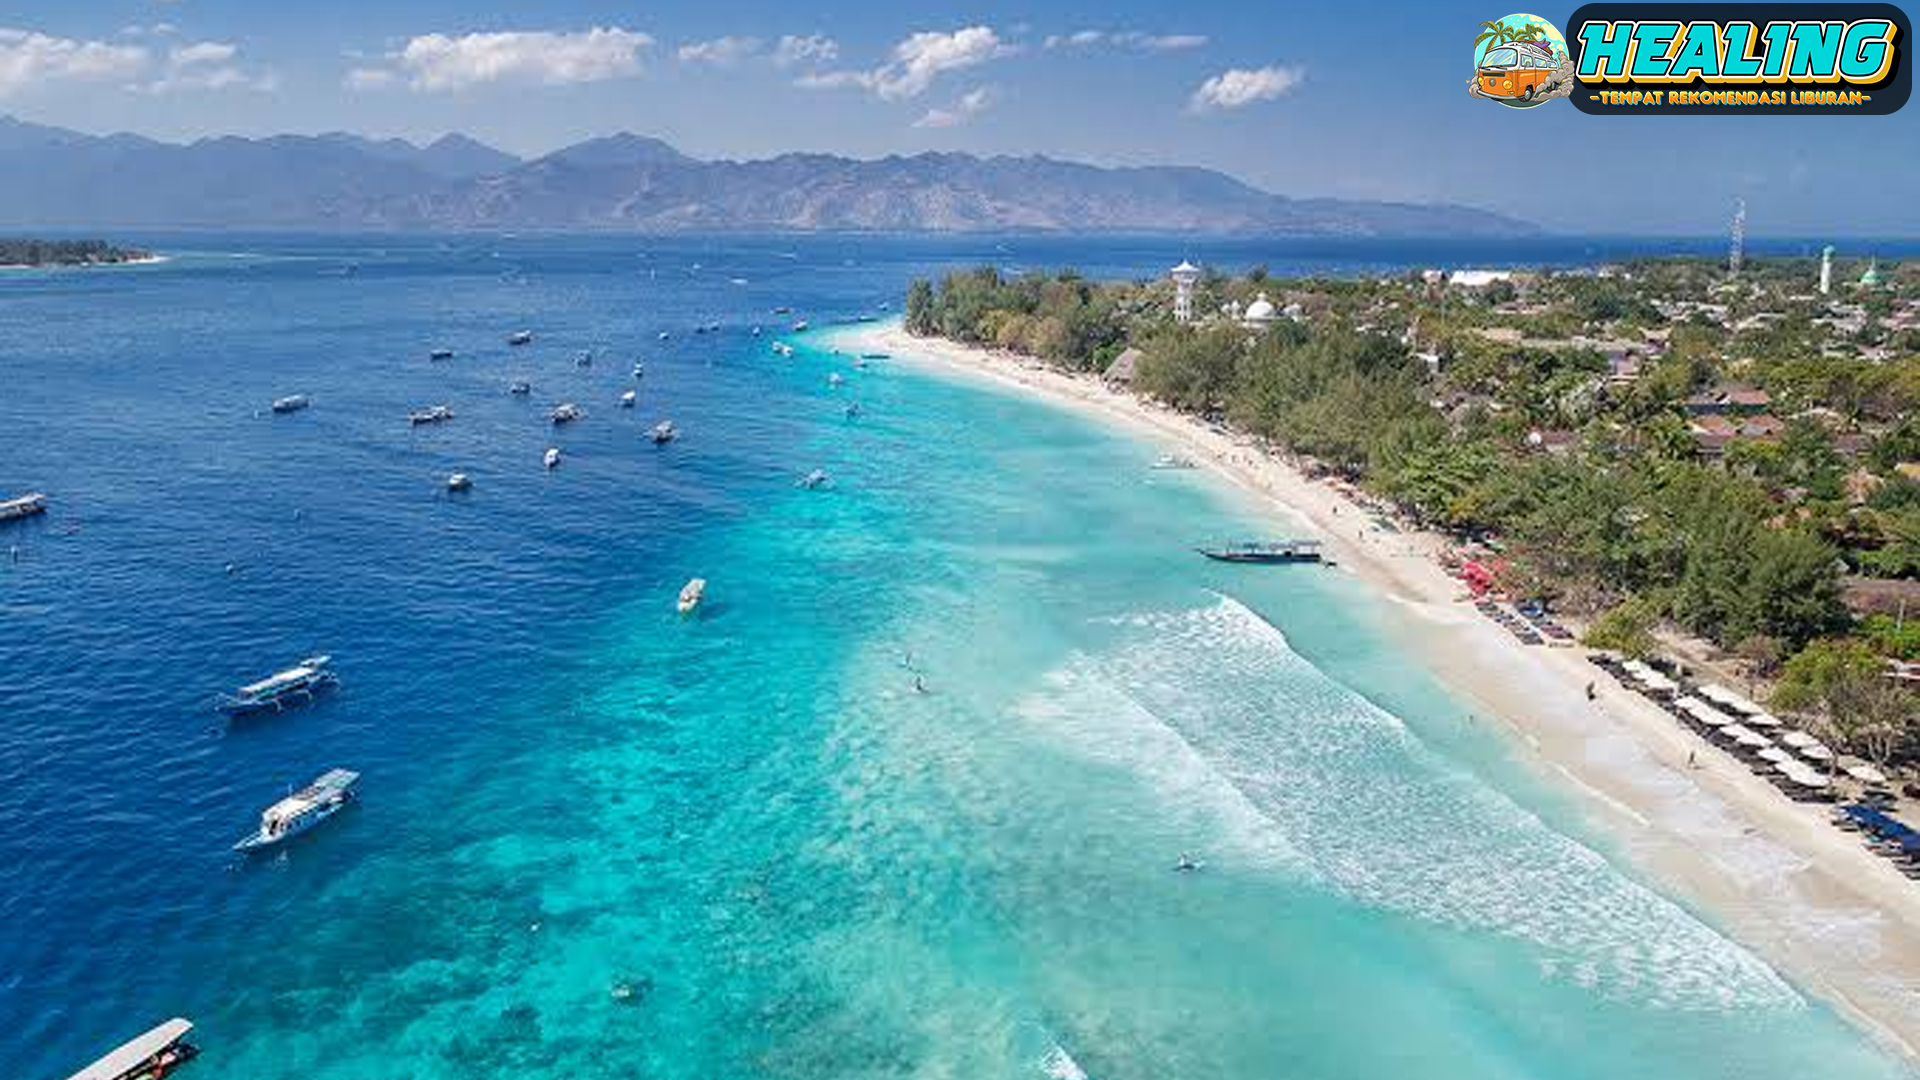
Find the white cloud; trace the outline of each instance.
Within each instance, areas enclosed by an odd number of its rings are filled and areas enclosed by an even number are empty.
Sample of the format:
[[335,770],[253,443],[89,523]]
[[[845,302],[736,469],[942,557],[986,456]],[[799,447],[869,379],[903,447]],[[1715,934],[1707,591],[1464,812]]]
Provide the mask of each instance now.
[[774,61],[778,66],[787,67],[805,63],[830,63],[839,57],[839,46],[835,39],[816,33],[803,36],[785,35],[780,38],[773,52]]
[[362,91],[384,89],[392,86],[399,81],[398,75],[390,69],[375,67],[354,67],[348,71],[342,80],[342,85],[349,90]]
[[1004,42],[990,27],[974,26],[950,32],[923,31],[911,35],[896,45],[887,63],[868,71],[836,71],[801,77],[797,84],[811,88],[862,87],[887,100],[912,98],[922,93],[943,73],[969,68],[1018,51],[1017,47]]
[[269,70],[250,71],[235,62],[240,54],[236,45],[223,42],[202,41],[173,47],[168,52],[160,75],[140,89],[156,94],[196,90],[246,89],[267,92],[278,88],[278,76]]
[[472,33],[456,37],[438,33],[414,37],[392,58],[416,90],[455,91],[493,82],[513,82],[555,85],[601,81],[634,76],[641,71],[639,54],[654,42],[648,34],[624,29],[599,27],[580,32],[549,32],[543,31]]
[[1208,43],[1208,37],[1195,34],[1152,34],[1136,30],[1108,31],[1087,29],[1064,35],[1051,35],[1044,40],[1044,48],[1051,49],[1074,47],[1083,48],[1105,45],[1113,48],[1152,52],[1159,52],[1199,48]]
[[935,108],[928,111],[912,125],[917,128],[950,128],[963,125],[992,105],[994,95],[991,87],[980,87],[963,95],[952,107],[947,109]]
[[1305,78],[1304,68],[1274,65],[1255,69],[1230,69],[1206,80],[1193,94],[1189,104],[1196,111],[1237,109],[1257,102],[1275,99],[1289,92]]
[[169,36],[177,33],[178,29],[175,25],[167,22],[158,22],[148,25],[133,24],[123,27],[119,32],[120,36],[127,37],[156,37]]
[[143,46],[119,45],[96,41],[59,38],[32,31],[0,28],[0,97],[48,83],[121,80],[137,76],[148,64],[151,55]]
[[678,60],[689,63],[702,63],[722,67],[733,66],[758,54],[763,44],[759,38],[738,36],[725,36],[715,39],[683,45],[677,51]]

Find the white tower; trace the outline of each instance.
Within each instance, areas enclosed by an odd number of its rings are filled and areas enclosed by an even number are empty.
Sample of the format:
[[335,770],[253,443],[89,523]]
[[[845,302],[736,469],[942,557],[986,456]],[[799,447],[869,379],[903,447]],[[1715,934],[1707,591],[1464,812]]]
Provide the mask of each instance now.
[[1174,312],[1176,320],[1181,323],[1190,323],[1193,318],[1193,298],[1194,288],[1200,279],[1202,271],[1188,261],[1184,261],[1170,271],[1170,276],[1175,284],[1176,292]]
[[1744,242],[1746,227],[1746,206],[1743,198],[1737,198],[1735,205],[1735,210],[1730,229],[1729,271],[1731,276],[1737,277],[1742,267],[1744,259]]
[[1835,250],[1832,245],[1828,245],[1823,248],[1819,277],[1819,291],[1822,296],[1830,294],[1832,265],[1832,256]]

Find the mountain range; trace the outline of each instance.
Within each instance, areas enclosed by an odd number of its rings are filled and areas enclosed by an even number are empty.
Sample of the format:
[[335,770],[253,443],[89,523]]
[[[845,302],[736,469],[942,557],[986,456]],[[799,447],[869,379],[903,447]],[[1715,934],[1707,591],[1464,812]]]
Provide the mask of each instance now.
[[868,160],[799,152],[746,161],[696,159],[657,139],[629,134],[595,138],[528,161],[457,133],[425,145],[342,133],[208,138],[181,145],[127,134],[97,136],[0,116],[0,228],[447,230],[524,229],[633,231],[1167,232],[1256,236],[1519,236],[1539,232],[1533,224],[1466,206],[1287,197],[1266,192],[1212,169],[1172,166],[1106,168],[1049,158],[930,153]]

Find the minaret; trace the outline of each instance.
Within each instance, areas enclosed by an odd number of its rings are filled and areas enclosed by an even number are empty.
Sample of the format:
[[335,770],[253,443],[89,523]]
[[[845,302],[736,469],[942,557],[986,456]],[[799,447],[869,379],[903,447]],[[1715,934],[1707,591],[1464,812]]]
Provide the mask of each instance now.
[[1821,295],[1829,295],[1831,286],[1832,259],[1835,249],[1832,245],[1828,245],[1823,248],[1819,277],[1819,291]]
[[1170,271],[1170,276],[1175,284],[1176,292],[1174,311],[1176,320],[1181,323],[1190,323],[1193,318],[1193,297],[1194,287],[1201,277],[1202,271],[1188,261],[1184,261]]
[[1744,240],[1746,225],[1746,210],[1744,198],[1737,198],[1734,216],[1731,225],[1731,236],[1729,258],[1729,275],[1737,277],[1741,269],[1744,256]]

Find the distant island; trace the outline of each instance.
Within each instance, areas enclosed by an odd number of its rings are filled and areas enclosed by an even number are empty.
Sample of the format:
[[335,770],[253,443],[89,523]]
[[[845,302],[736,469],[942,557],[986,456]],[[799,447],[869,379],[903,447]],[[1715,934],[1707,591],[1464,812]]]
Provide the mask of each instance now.
[[17,268],[74,267],[113,265],[153,261],[153,253],[138,249],[119,247],[100,240],[53,240],[26,238],[0,238],[0,267]]
[[1166,165],[1106,168],[1047,157],[930,153],[865,160],[818,153],[789,153],[757,160],[702,160],[653,138],[628,133],[595,138],[528,161],[456,134],[423,146],[344,133],[210,138],[177,145],[130,134],[98,136],[0,117],[0,228],[152,228],[425,231],[526,229],[647,233],[1157,233],[1244,237],[1512,237],[1538,234],[1537,225],[1468,206],[1293,197],[1268,192],[1211,169]]

